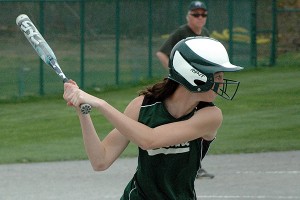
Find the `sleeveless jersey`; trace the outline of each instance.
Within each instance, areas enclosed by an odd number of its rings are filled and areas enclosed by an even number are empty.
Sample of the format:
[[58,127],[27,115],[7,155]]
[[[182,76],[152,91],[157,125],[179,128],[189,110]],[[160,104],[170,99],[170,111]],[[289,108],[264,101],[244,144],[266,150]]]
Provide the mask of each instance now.
[[[172,146],[149,150],[144,150],[139,147],[138,164],[135,175],[125,188],[124,193],[120,200],[197,200],[194,188],[194,183],[198,169],[199,169],[201,160],[205,155],[208,150],[209,146],[212,141],[207,141],[200,138],[195,140]],[[167,110],[162,102],[151,99],[145,97],[140,110],[139,118],[139,122],[153,128],[161,125],[178,121],[186,120],[193,116],[195,111],[208,106],[213,106],[213,103],[201,102],[193,112],[179,118],[174,118]]]

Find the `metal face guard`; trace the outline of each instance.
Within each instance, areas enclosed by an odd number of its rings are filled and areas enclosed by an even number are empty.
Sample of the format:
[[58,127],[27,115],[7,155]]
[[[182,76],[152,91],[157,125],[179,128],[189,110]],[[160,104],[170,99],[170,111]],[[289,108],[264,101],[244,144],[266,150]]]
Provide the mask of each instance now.
[[219,82],[215,82],[214,87],[211,89],[215,92],[220,96],[228,100],[233,100],[237,92],[240,82],[238,81],[227,79],[222,79],[225,81],[221,83]]

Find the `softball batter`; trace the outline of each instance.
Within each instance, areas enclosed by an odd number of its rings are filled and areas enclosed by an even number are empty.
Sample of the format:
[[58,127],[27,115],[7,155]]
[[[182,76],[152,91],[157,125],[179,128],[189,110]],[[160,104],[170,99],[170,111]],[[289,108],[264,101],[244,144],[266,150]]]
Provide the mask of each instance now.
[[[64,98],[69,106],[75,106],[80,122],[86,151],[94,170],[101,171],[109,168],[112,164],[121,154],[130,142],[136,144],[139,150],[138,159],[138,164],[136,172],[126,187],[121,198],[123,200],[195,200],[196,196],[194,188],[194,183],[200,163],[199,157],[204,157],[211,143],[214,139],[222,122],[222,111],[212,103],[218,95],[227,99],[233,99],[238,88],[239,82],[224,78],[224,72],[234,72],[244,68],[230,64],[226,49],[219,41],[205,37],[191,37],[180,41],[172,50],[169,63],[170,71],[169,76],[162,81],[142,91],[139,96],[130,102],[123,113],[120,112],[104,100],[86,93],[78,88],[75,82],[64,83]],[[87,103],[100,112],[115,128],[101,141],[97,134],[89,114],[85,115],[80,112],[79,105]],[[230,87],[235,87],[230,94]]]

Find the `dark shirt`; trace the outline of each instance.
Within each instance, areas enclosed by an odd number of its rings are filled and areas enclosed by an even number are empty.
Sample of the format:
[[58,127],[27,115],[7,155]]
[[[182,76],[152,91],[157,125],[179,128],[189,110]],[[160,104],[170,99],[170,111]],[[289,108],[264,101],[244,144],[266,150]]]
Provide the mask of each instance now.
[[181,26],[173,32],[161,47],[159,50],[159,51],[164,53],[165,54],[169,57],[172,49],[179,41],[188,37],[197,36],[205,36],[209,37],[209,31],[204,27],[203,27],[200,35],[198,35],[192,31],[188,25],[186,24]]

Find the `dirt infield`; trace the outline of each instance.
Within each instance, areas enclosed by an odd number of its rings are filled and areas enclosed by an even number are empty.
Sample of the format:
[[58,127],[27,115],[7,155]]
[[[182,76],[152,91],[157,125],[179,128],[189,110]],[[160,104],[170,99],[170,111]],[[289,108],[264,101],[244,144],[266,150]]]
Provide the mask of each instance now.
[[[0,200],[71,200],[113,200],[118,199],[122,193],[125,186],[135,171],[137,160],[135,157],[130,159],[119,159],[106,172],[94,172],[91,167],[88,161],[53,162],[47,163],[21,164],[0,165]],[[300,199],[300,151],[291,151],[287,152],[266,153],[254,154],[224,155],[208,155],[204,161],[204,168],[210,173],[214,174],[216,178],[210,179],[197,179],[195,183],[197,195],[198,199],[266,199],[270,200],[285,199]]]

